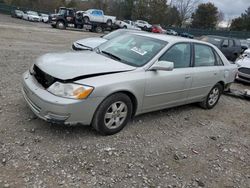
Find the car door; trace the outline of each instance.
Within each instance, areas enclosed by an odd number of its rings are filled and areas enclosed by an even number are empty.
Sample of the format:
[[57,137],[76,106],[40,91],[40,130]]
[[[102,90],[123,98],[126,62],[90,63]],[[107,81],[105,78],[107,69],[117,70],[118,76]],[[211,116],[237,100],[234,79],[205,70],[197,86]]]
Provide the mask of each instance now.
[[95,22],[104,22],[103,18],[103,14],[101,10],[95,10]]
[[97,22],[97,14],[96,10],[92,10],[90,13],[90,21],[95,22]]
[[66,15],[66,19],[68,24],[74,24],[74,16],[75,18],[74,11],[72,10],[67,10]]
[[214,50],[210,46],[203,44],[197,44],[195,43],[193,48],[194,52],[194,61],[192,77],[192,85],[188,96],[188,100],[197,100],[203,98],[207,95],[214,85],[220,81],[220,77],[219,70],[216,63],[216,58],[214,52]]
[[146,71],[146,78],[145,93],[143,107],[144,112],[154,110],[160,109],[177,105],[184,104],[187,98],[188,94],[188,90],[190,89],[192,81],[191,52],[191,43],[177,43],[168,49],[159,59],[159,61],[169,61],[174,63],[174,69],[171,71]]

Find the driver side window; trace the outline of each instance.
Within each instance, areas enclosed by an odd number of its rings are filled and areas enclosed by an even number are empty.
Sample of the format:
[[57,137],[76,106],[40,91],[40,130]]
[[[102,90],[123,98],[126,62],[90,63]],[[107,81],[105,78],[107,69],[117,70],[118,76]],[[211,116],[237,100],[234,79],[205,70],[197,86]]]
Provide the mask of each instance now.
[[166,61],[173,62],[174,64],[174,68],[183,68],[190,67],[191,53],[191,47],[189,43],[181,43],[173,46],[169,49],[168,49],[166,53],[161,56],[159,60],[162,61]]

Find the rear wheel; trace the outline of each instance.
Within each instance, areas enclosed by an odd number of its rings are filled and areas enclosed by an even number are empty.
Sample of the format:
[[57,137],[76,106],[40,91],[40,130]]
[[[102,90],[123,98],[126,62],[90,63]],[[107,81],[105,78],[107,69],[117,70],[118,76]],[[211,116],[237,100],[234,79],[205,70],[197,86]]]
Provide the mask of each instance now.
[[205,100],[200,103],[200,106],[205,109],[212,109],[218,102],[223,91],[223,89],[222,85],[218,83],[218,84],[215,85],[211,90],[207,96]]
[[62,21],[57,21],[56,26],[57,29],[65,29],[66,27],[64,22]]
[[104,100],[98,108],[93,119],[92,126],[99,132],[104,135],[111,135],[117,133],[123,129],[127,123],[131,118],[132,114],[132,103],[130,99],[126,94],[121,93],[117,93],[110,96]]
[[103,28],[100,26],[98,26],[95,28],[95,32],[100,33],[104,32],[103,31]]

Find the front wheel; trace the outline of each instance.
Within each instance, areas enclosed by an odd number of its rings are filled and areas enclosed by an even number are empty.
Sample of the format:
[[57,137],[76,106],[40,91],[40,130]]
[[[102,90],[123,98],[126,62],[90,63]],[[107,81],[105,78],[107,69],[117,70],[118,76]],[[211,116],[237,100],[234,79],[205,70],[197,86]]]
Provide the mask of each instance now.
[[211,90],[207,96],[205,100],[200,103],[200,106],[205,109],[212,109],[218,102],[223,91],[223,88],[221,84],[216,84]]
[[102,33],[103,32],[103,28],[101,26],[97,26],[95,29],[95,32],[98,33]]
[[87,18],[86,15],[83,19],[84,23],[89,23],[90,20],[88,16]]
[[66,27],[63,21],[57,21],[56,26],[57,29],[65,29]]
[[92,126],[99,132],[104,135],[110,135],[115,134],[122,130],[131,118],[132,114],[132,103],[130,99],[126,94],[121,93],[117,93],[110,96],[104,100],[98,108],[96,112],[92,122]]
[[107,20],[107,24],[108,26],[112,26],[112,20]]

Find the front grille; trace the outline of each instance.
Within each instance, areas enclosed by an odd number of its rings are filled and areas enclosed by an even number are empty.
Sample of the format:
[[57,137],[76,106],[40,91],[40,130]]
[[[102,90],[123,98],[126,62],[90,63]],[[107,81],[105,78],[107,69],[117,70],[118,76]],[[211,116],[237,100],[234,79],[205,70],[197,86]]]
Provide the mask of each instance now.
[[42,71],[38,66],[34,65],[33,69],[34,71],[33,76],[34,74],[34,76],[38,82],[39,83],[46,89],[51,86],[51,85],[57,81],[57,79]]
[[238,75],[238,77],[245,80],[250,81],[250,78],[245,77],[240,75]]
[[246,68],[242,67],[243,68],[239,68],[238,71],[245,74],[249,74],[250,76],[250,68]]

